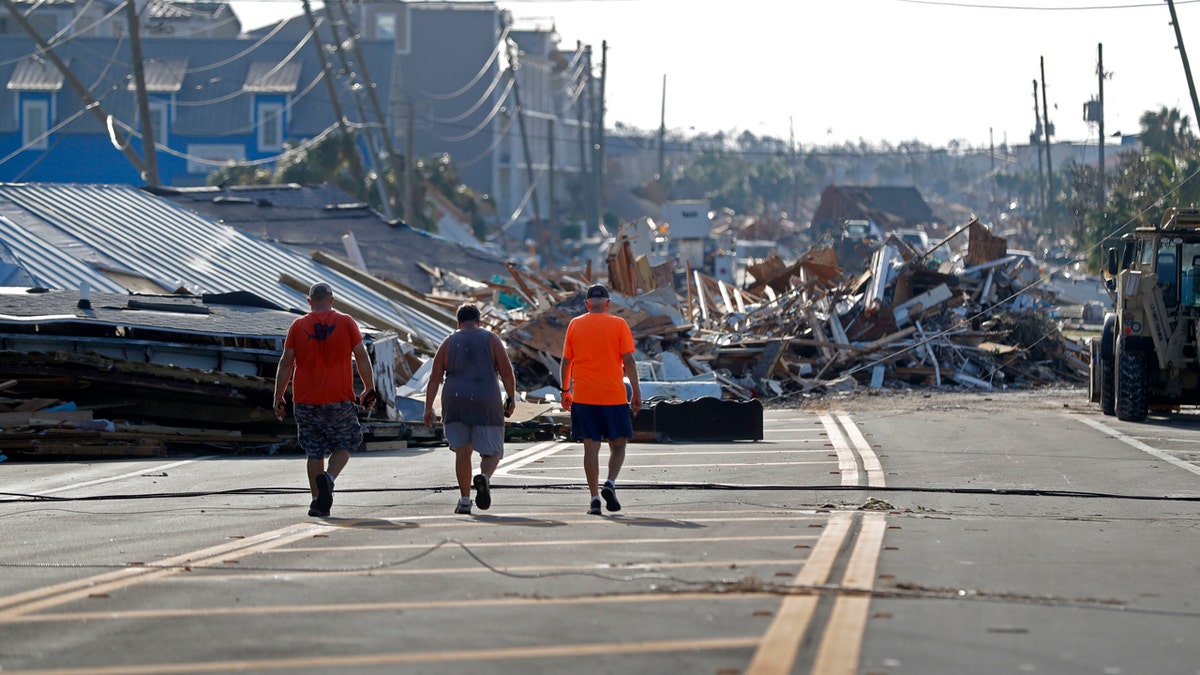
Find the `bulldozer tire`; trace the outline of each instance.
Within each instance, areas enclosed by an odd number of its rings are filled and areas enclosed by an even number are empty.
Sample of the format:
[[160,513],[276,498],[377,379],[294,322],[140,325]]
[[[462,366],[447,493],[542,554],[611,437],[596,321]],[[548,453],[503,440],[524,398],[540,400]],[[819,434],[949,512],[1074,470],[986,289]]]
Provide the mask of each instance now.
[[1121,421],[1144,421],[1148,411],[1147,390],[1147,374],[1146,353],[1124,349],[1124,344],[1117,344],[1116,415]]
[[1116,414],[1116,368],[1112,357],[1106,358],[1100,356],[1100,399],[1103,415],[1112,416]]

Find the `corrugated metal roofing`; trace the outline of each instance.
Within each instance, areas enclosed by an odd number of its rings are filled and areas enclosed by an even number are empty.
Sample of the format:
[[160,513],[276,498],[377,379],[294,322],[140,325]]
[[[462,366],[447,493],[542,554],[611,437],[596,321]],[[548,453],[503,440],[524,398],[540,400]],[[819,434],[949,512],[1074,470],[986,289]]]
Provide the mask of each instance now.
[[280,63],[276,61],[264,60],[255,60],[250,65],[242,90],[251,93],[292,93],[296,91],[301,71],[301,64],[294,62]]
[[[437,321],[392,302],[363,285],[308,258],[277,245],[263,241],[130,186],[54,184],[0,184],[0,209],[7,213],[14,228],[2,231],[6,244],[29,240],[32,247],[36,239],[27,232],[46,227],[76,240],[95,257],[114,260],[167,288],[183,288],[195,294],[249,291],[280,306],[308,311],[305,294],[284,284],[279,277],[285,272],[307,284],[324,279],[335,285],[335,293],[344,302],[383,318],[436,345],[452,332]],[[94,271],[76,269],[79,278],[72,278],[69,270],[62,268],[56,287],[75,288],[82,276],[93,277]],[[53,247],[45,246],[27,255],[40,256],[39,264],[49,265]],[[74,258],[85,257],[77,251],[71,251]]]
[[21,91],[57,91],[62,88],[64,80],[62,73],[52,64],[40,58],[29,57],[21,60],[16,66],[7,84],[7,89]]
[[[150,92],[172,93],[180,91],[187,71],[188,60],[184,58],[166,59],[149,60],[144,63],[143,68],[146,90]],[[127,91],[136,91],[136,79],[131,78],[127,87]]]
[[91,289],[116,293],[126,292],[126,289],[78,259],[56,247],[4,217],[0,217],[0,244],[10,255],[13,260],[32,280],[35,285],[49,288],[72,289],[78,288],[81,282],[87,282]]

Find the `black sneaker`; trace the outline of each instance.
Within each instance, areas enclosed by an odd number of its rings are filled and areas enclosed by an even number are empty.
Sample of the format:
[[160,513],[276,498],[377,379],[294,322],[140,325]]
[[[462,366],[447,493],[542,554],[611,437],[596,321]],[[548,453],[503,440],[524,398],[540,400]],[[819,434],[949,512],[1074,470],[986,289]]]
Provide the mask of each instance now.
[[590,515],[601,515],[601,502],[599,498],[593,498],[590,503],[590,505],[587,513]]
[[315,481],[318,491],[318,495],[313,504],[326,516],[329,515],[333,501],[333,491],[334,483],[332,477],[327,473],[322,473],[316,477]]
[[487,476],[481,473],[475,476],[473,480],[473,486],[476,492],[475,499],[475,505],[482,510],[486,510],[490,508],[491,503],[490,488],[490,484]]
[[606,482],[601,491],[601,495],[604,499],[607,510],[611,512],[621,511],[621,506],[617,498],[614,485],[610,482]]
[[322,511],[318,506],[317,500],[313,499],[310,505],[308,513],[309,517],[326,517],[330,516],[329,511]]

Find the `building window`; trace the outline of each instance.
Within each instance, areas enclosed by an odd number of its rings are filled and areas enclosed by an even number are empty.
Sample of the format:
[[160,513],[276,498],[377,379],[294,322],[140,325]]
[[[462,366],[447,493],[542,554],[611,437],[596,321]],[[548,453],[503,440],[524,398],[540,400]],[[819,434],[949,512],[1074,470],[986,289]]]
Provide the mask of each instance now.
[[390,39],[394,40],[396,36],[396,15],[391,13],[380,13],[375,15],[375,33],[374,37],[377,39]]
[[48,135],[50,112],[49,100],[41,99],[22,101],[21,108],[22,143],[26,149],[44,149],[48,147]]
[[280,103],[259,103],[257,107],[257,117],[256,122],[258,147],[259,151],[274,151],[282,149],[284,133],[284,106]]
[[168,146],[169,126],[168,102],[159,100],[152,100],[148,102],[149,108],[149,120],[151,124],[154,137],[155,144],[159,146]]

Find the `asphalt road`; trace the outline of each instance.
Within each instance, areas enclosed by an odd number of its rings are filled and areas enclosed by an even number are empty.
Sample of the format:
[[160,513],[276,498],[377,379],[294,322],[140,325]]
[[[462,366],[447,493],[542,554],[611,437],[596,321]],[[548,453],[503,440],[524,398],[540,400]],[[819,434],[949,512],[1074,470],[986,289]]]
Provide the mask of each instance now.
[[330,519],[308,518],[301,457],[199,457],[178,460],[0,464],[1,492],[38,498],[0,497],[0,670],[4,673],[587,673],[1106,673],[1200,673],[1200,548],[1200,415],[1177,414],[1134,425],[1102,416],[1079,389],[1031,394],[865,396],[820,402],[814,409],[767,411],[765,440],[759,442],[633,445],[619,484],[622,511],[589,517],[577,443],[512,444],[494,482],[494,506],[470,516],[453,515],[452,455],[445,447],[362,454],[343,473]]

